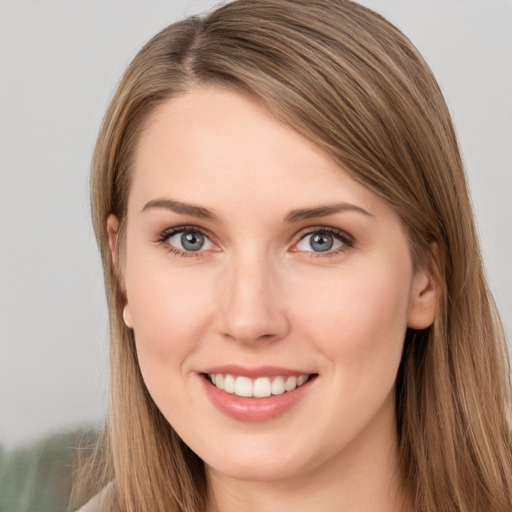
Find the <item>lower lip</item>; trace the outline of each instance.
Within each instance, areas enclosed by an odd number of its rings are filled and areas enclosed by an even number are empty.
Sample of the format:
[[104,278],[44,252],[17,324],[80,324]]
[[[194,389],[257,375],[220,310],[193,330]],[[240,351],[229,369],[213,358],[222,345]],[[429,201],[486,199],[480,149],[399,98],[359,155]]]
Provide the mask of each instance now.
[[275,395],[265,398],[248,398],[242,397],[220,390],[201,374],[200,376],[207,394],[210,399],[217,408],[226,415],[238,420],[252,422],[261,422],[271,420],[284,414],[296,405],[309,391],[313,382],[316,378],[312,377],[304,384],[291,391],[285,392],[279,395]]

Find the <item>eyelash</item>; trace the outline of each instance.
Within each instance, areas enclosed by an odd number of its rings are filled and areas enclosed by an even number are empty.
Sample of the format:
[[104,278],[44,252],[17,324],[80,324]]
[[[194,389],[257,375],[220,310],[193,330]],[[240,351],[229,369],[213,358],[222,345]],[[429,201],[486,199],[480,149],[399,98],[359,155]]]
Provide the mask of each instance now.
[[[343,244],[341,248],[331,251],[322,252],[308,251],[292,251],[295,252],[303,252],[309,257],[331,257],[343,253],[357,245],[355,239],[349,234],[339,229],[326,226],[319,226],[317,227],[310,227],[300,235],[299,240],[293,245],[296,245],[306,237],[315,234],[328,234],[332,236]],[[166,250],[170,253],[179,257],[187,258],[194,257],[196,258],[202,256],[204,251],[182,251],[176,248],[167,242],[169,238],[180,233],[191,232],[198,232],[206,238],[212,239],[203,229],[189,225],[185,225],[165,230],[161,233],[156,240],[157,243],[164,245]]]
[[167,242],[168,239],[173,236],[181,233],[192,232],[199,232],[205,237],[209,239],[211,238],[205,231],[197,227],[189,225],[185,225],[165,230],[157,238],[156,242],[164,246],[166,250],[170,253],[179,257],[188,258],[196,258],[202,256],[202,251],[182,251],[176,248]]
[[[356,243],[355,239],[347,233],[339,229],[326,226],[320,226],[316,227],[305,228],[308,230],[300,236],[299,240],[295,245],[308,236],[315,234],[328,234],[333,236],[337,240],[344,244],[339,248],[335,250],[331,250],[324,252],[304,251],[307,255],[307,257],[332,257],[345,252],[354,247]],[[298,250],[293,252],[299,252]]]

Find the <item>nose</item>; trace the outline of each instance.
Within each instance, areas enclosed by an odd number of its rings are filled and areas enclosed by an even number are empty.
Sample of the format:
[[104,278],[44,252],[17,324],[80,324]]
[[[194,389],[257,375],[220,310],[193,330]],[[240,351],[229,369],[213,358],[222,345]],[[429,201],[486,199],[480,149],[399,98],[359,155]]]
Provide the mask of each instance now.
[[220,311],[219,318],[221,331],[224,336],[241,343],[248,344],[265,341],[276,341],[286,336],[290,327],[288,318],[285,311],[283,297],[276,265],[268,256],[251,253],[239,257],[229,265],[229,269],[223,273],[219,307]]

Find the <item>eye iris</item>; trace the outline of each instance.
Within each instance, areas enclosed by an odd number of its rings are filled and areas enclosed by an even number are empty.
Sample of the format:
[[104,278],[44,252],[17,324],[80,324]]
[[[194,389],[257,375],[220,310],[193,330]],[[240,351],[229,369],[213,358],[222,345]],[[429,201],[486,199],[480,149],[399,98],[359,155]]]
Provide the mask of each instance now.
[[334,243],[332,235],[327,234],[323,233],[318,233],[313,235],[312,234],[310,241],[310,245],[313,250],[317,252],[324,252],[330,250],[333,246]]
[[181,243],[184,249],[190,251],[197,251],[201,249],[204,244],[204,236],[198,232],[187,232],[182,234],[181,239]]

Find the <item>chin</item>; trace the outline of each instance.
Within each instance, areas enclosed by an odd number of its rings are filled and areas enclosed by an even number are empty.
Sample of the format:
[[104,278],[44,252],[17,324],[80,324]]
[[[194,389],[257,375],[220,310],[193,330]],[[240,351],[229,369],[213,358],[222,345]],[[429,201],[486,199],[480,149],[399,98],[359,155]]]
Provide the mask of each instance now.
[[288,443],[276,442],[264,443],[255,439],[247,441],[243,447],[236,443],[231,445],[227,443],[223,444],[223,450],[213,452],[207,449],[202,457],[200,452],[196,452],[204,460],[207,467],[214,472],[222,474],[234,479],[246,481],[260,482],[279,481],[290,479],[317,468],[322,462],[317,452],[316,454],[311,450],[305,450],[304,445],[311,447],[314,443],[305,443],[298,438],[292,445],[293,439],[288,435]]
[[226,459],[215,465],[208,465],[213,471],[237,480],[256,482],[274,482],[289,479],[299,475],[298,465],[282,460],[274,454],[269,456],[264,460],[259,457],[254,457],[255,460],[250,459],[249,456],[243,458],[231,459]]

